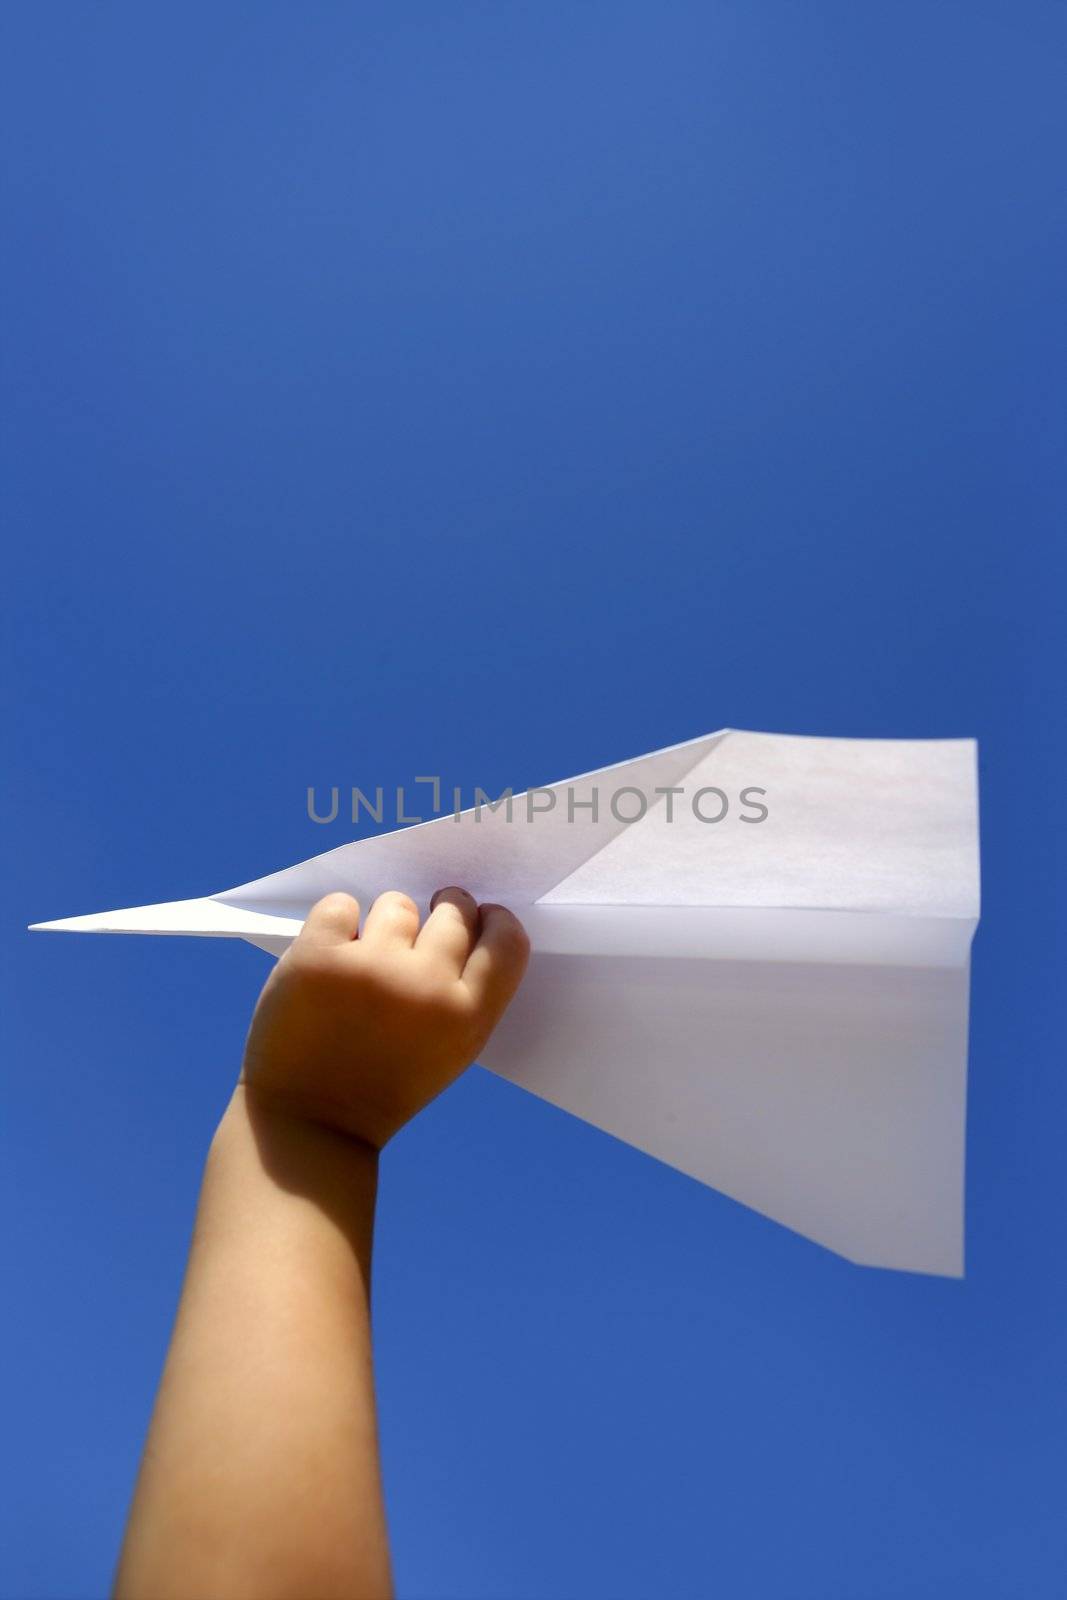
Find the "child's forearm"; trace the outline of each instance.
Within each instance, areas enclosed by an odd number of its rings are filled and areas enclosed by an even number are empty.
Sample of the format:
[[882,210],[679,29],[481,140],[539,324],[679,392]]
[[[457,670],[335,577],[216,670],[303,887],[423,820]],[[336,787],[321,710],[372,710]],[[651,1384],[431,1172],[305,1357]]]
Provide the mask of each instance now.
[[391,1590],[376,1441],[368,1294],[378,1149],[475,1058],[521,981],[530,946],[513,914],[452,885],[436,892],[424,923],[415,901],[397,891],[380,894],[363,920],[356,900],[339,891],[313,905],[298,936],[272,970],[255,1008],[238,1088],[216,1134],[208,1161],[183,1297],[149,1435],[116,1583],[117,1600],[375,1600]]
[[370,1251],[377,1176],[377,1151],[332,1129],[260,1108],[241,1086],[222,1119],[207,1162],[187,1276],[134,1501],[116,1584],[117,1600],[185,1600],[255,1596],[257,1600],[388,1596],[392,1589],[378,1466],[369,1318]]

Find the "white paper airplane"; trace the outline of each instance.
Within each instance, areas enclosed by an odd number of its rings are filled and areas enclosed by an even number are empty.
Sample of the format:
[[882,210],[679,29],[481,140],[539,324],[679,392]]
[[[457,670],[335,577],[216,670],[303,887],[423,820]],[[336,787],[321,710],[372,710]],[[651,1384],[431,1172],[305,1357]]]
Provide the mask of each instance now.
[[481,1059],[493,1071],[857,1263],[955,1276],[963,1270],[963,1183],[970,944],[980,915],[975,742],[805,738],[726,730],[516,797],[512,809],[483,807],[348,844],[257,880],[209,896],[36,924],[41,929],[240,937],[276,955],[284,950],[321,894],[346,889],[366,908],[383,889],[403,888],[425,909],[433,890],[452,882],[517,911],[534,949],[527,978]]

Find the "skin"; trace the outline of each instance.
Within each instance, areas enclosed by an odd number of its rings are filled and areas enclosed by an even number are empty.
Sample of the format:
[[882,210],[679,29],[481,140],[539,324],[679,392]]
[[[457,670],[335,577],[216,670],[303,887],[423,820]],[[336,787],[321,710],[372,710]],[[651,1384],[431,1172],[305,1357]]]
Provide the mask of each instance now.
[[391,892],[376,899],[360,932],[360,908],[350,896],[335,893],[320,901],[263,988],[251,1024],[239,1082],[210,1146],[181,1302],[142,1461],[115,1585],[115,1600],[384,1600],[393,1594],[377,1447],[369,1304],[371,1253],[379,1153],[389,1138],[475,1059],[523,978],[529,944],[518,920],[502,906],[479,905],[461,888],[435,894],[425,925],[409,897]]

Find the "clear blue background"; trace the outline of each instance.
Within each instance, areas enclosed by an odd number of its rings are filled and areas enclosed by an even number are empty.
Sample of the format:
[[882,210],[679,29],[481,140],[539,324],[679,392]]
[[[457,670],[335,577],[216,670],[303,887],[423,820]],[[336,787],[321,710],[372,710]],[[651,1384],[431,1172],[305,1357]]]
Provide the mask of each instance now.
[[10,702],[4,1155],[5,1597],[37,1600],[104,1595],[174,1308],[203,1152],[229,1090],[266,958],[242,944],[25,936],[29,920],[213,891],[344,841],[306,819],[306,786],[410,782],[420,772],[496,788],[552,780],[721,726],[855,736],[979,736],[983,769],[984,921],[975,950],[966,1282],[863,1272],[476,1069],[398,1139],[385,1160],[375,1287],[383,1446],[399,1591],[404,1600],[939,1599],[1062,1595],[1067,1404],[1062,949],[1056,873],[1062,864],[1062,422],[1066,10],[1037,2],[762,3],[36,4],[3,10],[6,626]]

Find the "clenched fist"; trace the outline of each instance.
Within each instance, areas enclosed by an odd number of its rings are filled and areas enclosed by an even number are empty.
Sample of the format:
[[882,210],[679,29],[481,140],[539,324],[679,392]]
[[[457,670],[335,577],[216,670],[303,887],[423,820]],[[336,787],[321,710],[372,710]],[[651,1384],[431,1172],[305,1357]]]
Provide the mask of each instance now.
[[247,1041],[241,1079],[249,1096],[263,1107],[329,1126],[377,1149],[477,1057],[522,979],[530,945],[519,920],[501,905],[478,905],[464,889],[439,889],[422,927],[417,906],[406,894],[388,891],[373,902],[361,933],[359,904],[346,893],[329,894],[313,907],[299,935],[277,964],[259,998]]

